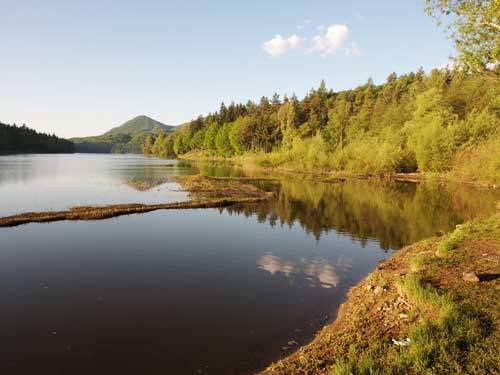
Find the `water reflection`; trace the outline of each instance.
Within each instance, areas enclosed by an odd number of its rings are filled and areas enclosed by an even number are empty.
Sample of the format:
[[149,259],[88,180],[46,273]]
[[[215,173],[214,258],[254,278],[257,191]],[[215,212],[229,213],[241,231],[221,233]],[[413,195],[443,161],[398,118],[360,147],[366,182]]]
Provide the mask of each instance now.
[[352,258],[339,257],[334,264],[327,259],[320,257],[307,258],[302,256],[297,263],[290,260],[284,260],[275,255],[268,253],[258,258],[257,261],[258,268],[267,272],[273,275],[280,273],[287,277],[291,285],[296,284],[306,285],[313,288],[319,287],[326,288],[330,288],[337,287],[341,281],[341,274],[352,268]]
[[187,199],[186,193],[178,191],[180,186],[171,180],[171,176],[196,173],[190,165],[176,160],[169,161],[152,158],[146,158],[140,155],[95,155],[89,154],[77,155],[26,155],[0,156],[0,215],[4,216],[20,212],[63,209],[77,205],[86,205],[124,203],[156,203]]
[[[49,373],[89,374],[100,368],[102,372],[126,374],[210,374],[217,375],[249,373],[288,353],[283,348],[292,340],[303,344],[335,313],[350,287],[372,270],[378,261],[389,256],[390,250],[452,228],[459,222],[492,213],[499,193],[433,183],[378,183],[362,181],[323,183],[298,177],[257,174],[251,177],[279,177],[279,183],[260,183],[261,187],[274,192],[276,197],[260,204],[205,210],[161,211],[100,221],[33,224],[0,230],[0,298],[2,305],[0,324],[1,372],[6,374]],[[174,174],[195,173],[223,176],[245,176],[244,171],[224,163],[207,163],[194,168],[189,164],[131,156],[63,156],[0,158],[0,211],[67,206],[84,200],[92,204],[135,201],[182,199],[184,195],[176,195],[169,178]]]
[[257,206],[238,206],[226,208],[230,212],[247,216],[254,215],[262,222],[266,222],[270,225],[292,226],[297,224],[317,239],[333,231],[361,240],[362,246],[371,239],[377,239],[383,249],[396,249],[424,238],[450,231],[457,224],[473,218],[488,216],[495,212],[496,203],[500,198],[499,192],[483,190],[454,185],[443,185],[436,183],[387,182],[347,181],[340,183],[321,183],[304,181],[298,178],[282,177],[279,185],[274,184],[267,187],[275,191],[276,198]]

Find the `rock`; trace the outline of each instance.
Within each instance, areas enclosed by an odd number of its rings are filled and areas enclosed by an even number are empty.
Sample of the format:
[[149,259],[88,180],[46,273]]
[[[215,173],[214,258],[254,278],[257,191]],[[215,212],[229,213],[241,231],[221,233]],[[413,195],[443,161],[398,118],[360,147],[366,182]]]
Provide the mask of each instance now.
[[410,338],[406,338],[401,340],[395,339],[393,337],[392,341],[395,345],[400,346],[408,346],[410,343]]
[[399,313],[399,318],[402,319],[408,319],[408,315],[403,313],[401,313],[400,315]]
[[479,282],[480,280],[475,271],[469,271],[463,273],[463,277],[464,281],[473,282]]
[[379,294],[380,294],[385,290],[382,287],[379,286],[375,287],[374,292],[374,293],[378,295]]
[[367,285],[366,289],[368,290],[372,290],[374,287],[371,285]]

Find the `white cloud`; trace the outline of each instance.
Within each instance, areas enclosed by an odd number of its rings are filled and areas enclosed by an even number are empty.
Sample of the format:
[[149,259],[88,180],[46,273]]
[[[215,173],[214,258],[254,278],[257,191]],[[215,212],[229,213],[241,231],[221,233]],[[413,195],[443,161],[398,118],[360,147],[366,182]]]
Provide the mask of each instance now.
[[[318,53],[324,58],[338,52],[344,52],[345,56],[353,58],[361,56],[362,52],[358,45],[353,41],[349,40],[349,28],[344,24],[333,24],[329,26],[320,25],[317,28],[320,32],[308,41],[309,46],[304,53]],[[292,50],[297,50],[304,46],[307,39],[294,34],[288,37],[277,34],[275,37],[263,43],[262,48],[268,55],[274,58],[280,57]]]
[[341,48],[345,41],[347,40],[349,33],[348,26],[339,24],[335,24],[327,27],[326,32],[322,35],[316,35],[313,39],[313,51],[319,52],[324,56],[332,54],[340,48]]
[[287,38],[282,37],[281,35],[277,34],[274,38],[264,43],[263,43],[262,47],[267,54],[272,57],[278,57],[283,55],[289,51],[293,49],[299,48],[302,43],[303,39],[297,35],[294,34]]
[[351,57],[357,57],[361,56],[361,51],[360,49],[355,42],[351,42],[349,46],[345,48],[345,52],[346,56]]

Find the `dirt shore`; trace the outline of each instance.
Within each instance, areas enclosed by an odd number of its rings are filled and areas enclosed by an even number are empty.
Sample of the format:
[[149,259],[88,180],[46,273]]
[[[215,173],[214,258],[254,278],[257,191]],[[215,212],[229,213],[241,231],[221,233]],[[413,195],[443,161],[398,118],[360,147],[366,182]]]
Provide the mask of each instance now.
[[455,231],[447,235],[422,241],[397,251],[388,259],[379,263],[376,269],[350,290],[346,300],[341,306],[336,320],[322,329],[311,343],[298,349],[295,353],[269,366],[259,375],[365,374],[500,374],[500,352],[498,346],[500,329],[500,215],[489,219],[471,222],[458,226]]

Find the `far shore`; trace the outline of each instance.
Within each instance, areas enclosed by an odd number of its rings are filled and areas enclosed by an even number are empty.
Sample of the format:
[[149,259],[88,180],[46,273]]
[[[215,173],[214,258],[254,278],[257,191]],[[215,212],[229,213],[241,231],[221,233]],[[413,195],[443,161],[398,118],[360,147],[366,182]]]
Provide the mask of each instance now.
[[215,156],[215,157],[190,153],[177,158],[181,160],[205,162],[206,161],[230,162],[241,166],[244,170],[253,171],[273,172],[287,174],[299,174],[313,177],[322,182],[334,182],[345,179],[384,180],[406,181],[411,182],[435,181],[455,183],[489,189],[500,189],[500,185],[485,181],[465,180],[459,179],[449,174],[425,173],[418,172],[377,174],[369,173],[358,173],[346,171],[324,170],[315,170],[299,168],[285,167],[268,167],[257,164],[254,156],[243,156],[227,158]]

